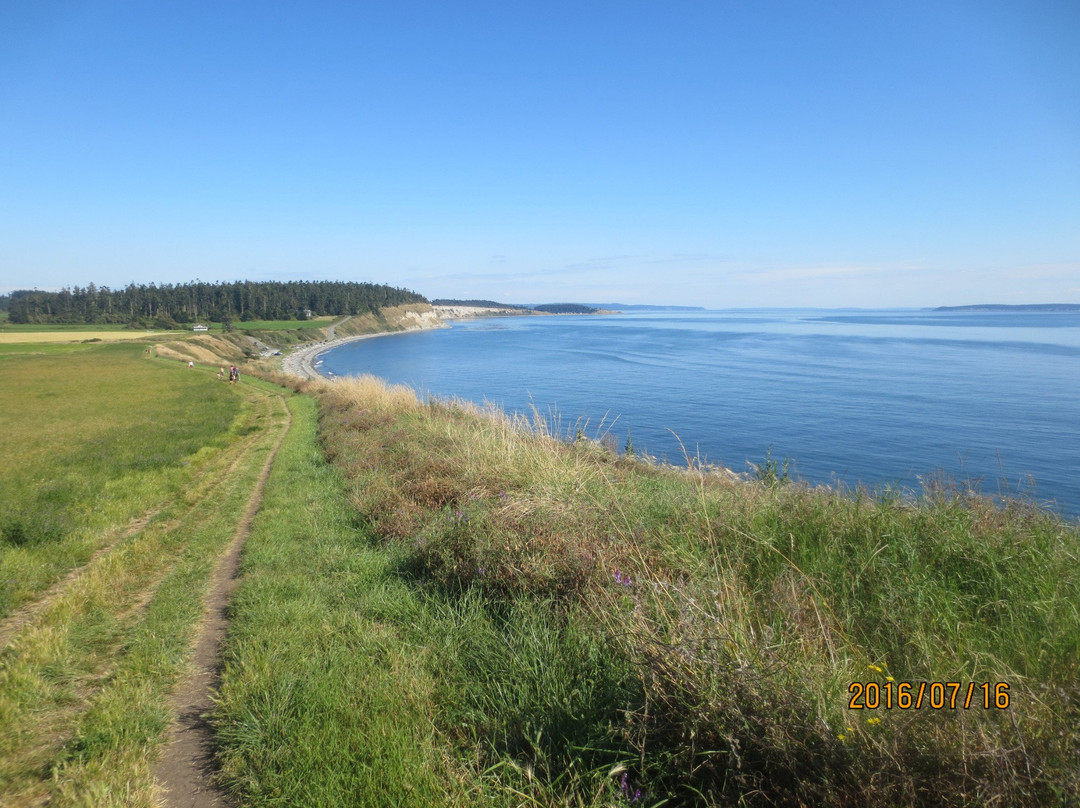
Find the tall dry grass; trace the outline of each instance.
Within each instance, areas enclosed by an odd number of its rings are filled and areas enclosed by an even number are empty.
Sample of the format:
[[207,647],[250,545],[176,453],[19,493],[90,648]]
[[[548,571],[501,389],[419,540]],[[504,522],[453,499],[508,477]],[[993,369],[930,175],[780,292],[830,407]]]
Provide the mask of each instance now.
[[[1080,579],[1077,529],[1054,516],[1017,503],[1004,508],[961,493],[933,489],[918,501],[786,484],[781,473],[750,482],[703,468],[664,468],[619,457],[596,440],[566,440],[542,418],[525,419],[459,402],[419,402],[411,391],[362,380],[305,386],[321,401],[321,436],[328,456],[344,471],[353,505],[387,546],[400,548],[403,575],[472,630],[453,633],[439,656],[446,670],[444,730],[483,773],[497,771],[545,798],[632,799],[634,792],[667,804],[856,805],[1066,804],[1079,798]],[[851,682],[885,685],[921,681],[1009,683],[1008,709],[849,709]]]

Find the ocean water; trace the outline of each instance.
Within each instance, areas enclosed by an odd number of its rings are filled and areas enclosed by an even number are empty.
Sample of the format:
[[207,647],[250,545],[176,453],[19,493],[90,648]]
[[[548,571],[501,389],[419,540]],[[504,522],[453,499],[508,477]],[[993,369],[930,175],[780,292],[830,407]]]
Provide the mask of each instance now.
[[431,395],[454,396],[526,412],[539,411],[571,434],[580,426],[591,437],[606,435],[621,448],[630,434],[637,451],[682,464],[686,453],[743,472],[770,453],[779,462],[790,457],[793,474],[810,482],[919,490],[922,480],[939,476],[977,484],[985,494],[1023,496],[1076,518],[1080,508],[1080,313],[935,312],[919,310],[741,310],[732,311],[509,318],[456,322],[448,329],[409,333],[348,344],[325,352],[319,370],[328,375],[372,374]]

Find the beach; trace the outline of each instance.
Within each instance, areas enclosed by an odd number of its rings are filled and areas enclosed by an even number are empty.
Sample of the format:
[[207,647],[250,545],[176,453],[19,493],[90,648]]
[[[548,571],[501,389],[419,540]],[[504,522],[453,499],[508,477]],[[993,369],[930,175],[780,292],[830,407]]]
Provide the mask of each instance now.
[[404,333],[414,330],[422,330],[415,328],[404,331],[384,332],[323,340],[313,344],[300,347],[283,356],[282,369],[284,373],[314,379],[322,377],[315,366],[318,356],[336,347],[352,342]]

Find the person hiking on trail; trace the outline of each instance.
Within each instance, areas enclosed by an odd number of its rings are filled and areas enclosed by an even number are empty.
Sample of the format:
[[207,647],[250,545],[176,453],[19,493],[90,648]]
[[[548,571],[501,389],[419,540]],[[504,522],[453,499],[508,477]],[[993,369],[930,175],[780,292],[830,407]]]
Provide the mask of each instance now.
[[219,367],[219,372],[216,377],[220,380],[224,378],[224,372],[225,372],[223,367]]

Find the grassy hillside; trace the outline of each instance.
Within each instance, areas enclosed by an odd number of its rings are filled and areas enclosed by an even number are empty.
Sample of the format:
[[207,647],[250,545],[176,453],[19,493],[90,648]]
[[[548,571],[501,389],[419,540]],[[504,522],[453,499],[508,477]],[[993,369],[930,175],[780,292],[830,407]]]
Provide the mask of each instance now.
[[[396,685],[407,694],[406,706],[343,706],[341,726],[385,710],[441,749],[445,800],[499,804],[874,805],[1066,805],[1080,798],[1077,763],[1080,709],[1080,541],[1074,526],[1019,504],[1004,509],[940,488],[917,503],[803,488],[768,474],[756,484],[704,472],[655,468],[619,458],[591,441],[565,444],[539,424],[521,424],[462,404],[420,404],[411,392],[364,381],[304,386],[320,403],[320,440],[346,486],[357,523],[353,550],[338,546],[326,602],[335,604],[314,636],[286,647],[272,643],[274,667],[262,663],[255,696],[241,680],[257,659],[236,648],[236,681],[222,707],[223,727],[247,715],[303,715],[315,708],[296,688],[315,679],[310,648],[324,649],[329,661],[380,638],[384,664],[408,672]],[[291,737],[252,726],[247,761],[269,761],[269,738]],[[349,554],[384,553],[379,574],[347,569]],[[325,683],[368,681],[328,664]],[[336,699],[320,689],[322,709],[345,704],[347,686]],[[315,622],[322,609],[311,605],[298,625]],[[311,768],[279,776],[310,780]],[[300,593],[302,576],[279,591]],[[270,607],[260,646],[267,653]]]

